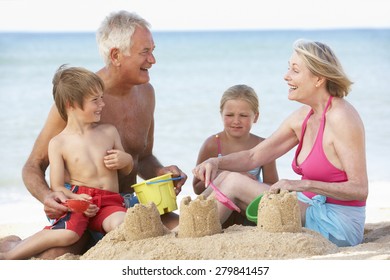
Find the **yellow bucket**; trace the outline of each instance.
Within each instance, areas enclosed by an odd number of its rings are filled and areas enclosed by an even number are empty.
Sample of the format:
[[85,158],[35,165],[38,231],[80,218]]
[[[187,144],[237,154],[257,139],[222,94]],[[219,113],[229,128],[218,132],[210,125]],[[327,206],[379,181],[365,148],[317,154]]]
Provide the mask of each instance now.
[[164,174],[164,175],[153,178],[137,184],[130,186],[134,189],[140,203],[143,204],[149,204],[150,202],[154,202],[160,214],[161,215],[165,213],[171,212],[177,209],[176,196],[172,179],[171,174]]

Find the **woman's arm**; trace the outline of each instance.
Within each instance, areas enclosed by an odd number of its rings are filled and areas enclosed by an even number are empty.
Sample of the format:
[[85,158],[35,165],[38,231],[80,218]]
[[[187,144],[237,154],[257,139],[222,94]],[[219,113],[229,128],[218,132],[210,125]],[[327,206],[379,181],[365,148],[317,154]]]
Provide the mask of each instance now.
[[260,143],[252,149],[229,154],[218,158],[211,158],[198,165],[193,171],[194,175],[201,180],[207,185],[215,178],[219,169],[232,171],[241,172],[253,169],[258,166],[262,166],[275,160],[289,151],[298,144],[298,138],[296,135],[293,124],[298,115],[295,113],[287,119],[281,125],[271,136]]

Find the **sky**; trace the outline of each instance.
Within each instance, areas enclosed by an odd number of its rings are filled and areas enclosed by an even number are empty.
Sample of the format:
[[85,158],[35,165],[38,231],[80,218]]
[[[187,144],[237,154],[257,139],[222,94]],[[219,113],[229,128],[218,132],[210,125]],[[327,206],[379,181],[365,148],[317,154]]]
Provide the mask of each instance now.
[[151,23],[153,30],[226,30],[249,29],[301,29],[342,28],[390,28],[390,10],[388,0],[358,0],[354,1],[334,0],[318,1],[312,0],[190,0],[0,0],[0,31],[29,31],[36,32],[47,31],[51,32],[66,31],[95,31],[109,12],[125,9],[139,14]]

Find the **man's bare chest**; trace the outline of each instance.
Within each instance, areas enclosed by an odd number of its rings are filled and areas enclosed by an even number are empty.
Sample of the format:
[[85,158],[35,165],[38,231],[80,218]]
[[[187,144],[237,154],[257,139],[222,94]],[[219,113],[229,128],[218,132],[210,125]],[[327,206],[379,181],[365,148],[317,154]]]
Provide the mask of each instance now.
[[142,112],[137,108],[127,108],[123,110],[111,108],[105,108],[103,111],[101,121],[103,123],[108,123],[114,125],[117,129],[120,135],[122,144],[125,151],[135,156],[143,151],[147,145],[148,135],[150,131],[153,120],[152,115],[147,112]]

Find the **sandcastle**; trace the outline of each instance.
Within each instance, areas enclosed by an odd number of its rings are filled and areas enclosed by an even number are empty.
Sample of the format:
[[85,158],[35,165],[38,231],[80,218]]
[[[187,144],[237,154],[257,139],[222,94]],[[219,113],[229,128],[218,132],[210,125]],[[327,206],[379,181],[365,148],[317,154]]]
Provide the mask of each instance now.
[[[211,235],[222,232],[222,227],[219,218],[217,208],[217,204],[214,198],[206,199],[202,196],[198,196],[194,201],[191,201],[191,197],[184,197],[181,202],[180,209],[179,228],[178,237],[182,238],[189,237],[200,237],[208,235]],[[128,209],[124,221],[119,230],[121,234],[110,234],[112,239],[113,238],[120,240],[132,241],[165,235],[166,231],[162,223],[158,209],[154,203],[150,203],[146,205],[142,204],[137,204],[133,207]]]
[[296,194],[296,192],[290,192],[283,190],[277,194],[268,192],[264,192],[264,194],[259,204],[258,211],[258,217],[257,226],[258,228],[268,232],[302,232],[301,216]]
[[[265,192],[258,206],[258,218],[257,227],[262,230],[269,232],[301,232],[302,230],[300,211],[297,200],[296,193],[283,190],[278,194]],[[217,203],[214,197],[209,196],[206,200],[203,195],[199,195],[196,199],[192,201],[190,196],[184,197],[181,202],[180,207],[179,227],[177,237],[182,238],[191,238],[217,234],[222,232],[222,227],[219,217]],[[132,241],[165,235],[166,230],[161,220],[159,211],[153,202],[146,205],[142,204],[137,204],[133,207],[128,209],[123,223],[120,230],[123,239],[127,241]]]
[[214,198],[206,199],[201,195],[191,202],[191,197],[184,197],[181,202],[180,209],[179,230],[178,237],[183,238],[190,237],[190,238],[216,234],[222,232],[222,227],[219,218],[217,207],[217,203]]
[[146,205],[141,204],[137,204],[133,207],[128,209],[125,218],[123,225],[124,239],[128,241],[138,240],[147,238],[160,236],[164,235],[164,227],[161,220],[159,211],[154,203],[150,203]]

